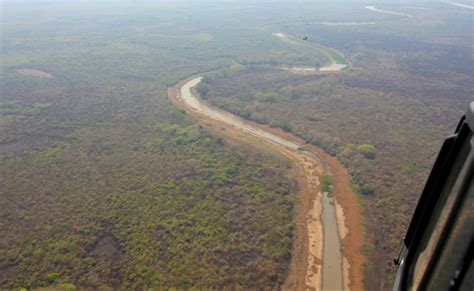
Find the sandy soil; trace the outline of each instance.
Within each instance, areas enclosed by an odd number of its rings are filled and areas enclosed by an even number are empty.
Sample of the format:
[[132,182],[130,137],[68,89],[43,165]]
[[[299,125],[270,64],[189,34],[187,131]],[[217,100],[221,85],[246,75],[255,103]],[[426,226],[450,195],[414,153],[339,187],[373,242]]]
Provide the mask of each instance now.
[[54,78],[52,75],[46,72],[32,69],[19,69],[15,70],[16,73],[21,75],[37,77],[42,78]]
[[342,241],[347,236],[348,230],[347,226],[345,224],[345,220],[344,211],[339,203],[336,202],[335,204],[336,212],[336,219],[337,217],[339,235]]
[[324,174],[321,164],[316,160],[308,158],[297,153],[295,153],[295,159],[302,167],[304,171],[306,185],[305,186],[310,195],[311,200],[310,207],[306,213],[306,229],[308,240],[307,262],[305,276],[305,287],[315,290],[320,290],[322,278],[323,237],[323,228],[321,220],[322,210],[320,183],[319,177]]
[[[225,138],[233,139],[237,143],[253,138],[262,140],[269,146],[293,160],[300,172],[299,176],[300,184],[299,200],[293,221],[295,228],[295,236],[291,260],[287,277],[281,289],[290,290],[320,290],[321,284],[322,257],[323,247],[323,232],[321,220],[322,207],[319,178],[323,171],[323,166],[319,158],[309,157],[296,150],[288,148],[274,142],[263,140],[248,133],[243,133],[234,127],[215,120],[196,111],[189,107],[178,97],[177,90],[184,84],[193,78],[189,78],[179,83],[174,87],[168,89],[168,93],[174,103],[187,109],[190,115],[200,120],[200,124],[206,124],[210,130]],[[363,270],[364,258],[361,252],[364,241],[364,233],[360,211],[360,205],[350,187],[350,181],[348,173],[337,160],[316,147],[309,145],[304,145],[317,157],[322,157],[321,160],[325,163],[324,167],[328,167],[334,179],[334,192],[336,199],[336,208],[338,227],[342,243],[343,255],[344,284],[347,290],[363,290]],[[286,140],[301,144],[305,144],[302,140],[290,134],[274,128],[244,121]],[[243,135],[247,137],[243,139],[238,137]]]
[[[349,231],[345,223],[345,220],[344,211],[341,205],[336,201],[335,205],[336,213],[336,218],[338,225],[339,236],[343,242],[344,240],[347,235]],[[344,259],[343,257],[343,268],[344,284],[344,288],[345,290],[349,290],[350,280],[349,273],[350,275],[350,264],[346,257],[345,257],[343,252]]]

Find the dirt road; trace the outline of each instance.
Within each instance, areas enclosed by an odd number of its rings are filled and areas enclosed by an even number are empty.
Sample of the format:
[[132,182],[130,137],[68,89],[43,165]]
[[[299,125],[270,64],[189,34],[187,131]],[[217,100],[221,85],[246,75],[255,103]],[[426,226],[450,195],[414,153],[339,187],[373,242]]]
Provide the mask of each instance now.
[[289,273],[283,289],[302,290],[341,290],[359,286],[361,261],[358,262],[351,268],[352,256],[343,254],[344,246],[341,242],[341,236],[347,234],[348,226],[345,221],[344,210],[355,208],[341,206],[335,200],[320,192],[320,179],[321,175],[331,175],[331,170],[323,153],[316,150],[306,150],[307,144],[295,137],[261,125],[255,124],[229,113],[213,107],[195,97],[192,90],[202,79],[202,77],[193,77],[181,82],[175,87],[169,89],[169,95],[176,104],[183,107],[192,115],[216,122],[221,126],[226,126],[234,130],[242,132],[264,142],[284,155],[293,160],[301,172],[300,187],[300,200],[294,220],[296,232]]

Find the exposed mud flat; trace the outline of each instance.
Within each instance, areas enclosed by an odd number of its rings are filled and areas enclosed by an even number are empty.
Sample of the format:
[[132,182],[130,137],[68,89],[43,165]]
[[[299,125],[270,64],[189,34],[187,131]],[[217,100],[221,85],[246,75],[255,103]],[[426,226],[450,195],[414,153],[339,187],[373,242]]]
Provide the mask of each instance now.
[[[340,239],[344,242],[344,240],[346,237],[349,231],[345,222],[346,218],[345,219],[344,211],[341,205],[335,201],[336,220],[337,220],[339,235]],[[350,290],[350,264],[345,255],[343,251],[343,272],[344,290]]]
[[305,277],[305,286],[316,290],[320,290],[322,286],[323,273],[323,238],[324,240],[323,225],[321,219],[323,208],[321,202],[321,197],[319,175],[325,174],[324,173],[322,165],[314,162],[316,161],[304,157],[302,160],[302,165],[306,174],[309,193],[312,193],[311,207],[306,215],[306,219],[308,238],[307,270]]
[[32,69],[18,69],[14,71],[20,75],[36,77],[41,78],[54,78],[52,75],[46,72],[38,70]]

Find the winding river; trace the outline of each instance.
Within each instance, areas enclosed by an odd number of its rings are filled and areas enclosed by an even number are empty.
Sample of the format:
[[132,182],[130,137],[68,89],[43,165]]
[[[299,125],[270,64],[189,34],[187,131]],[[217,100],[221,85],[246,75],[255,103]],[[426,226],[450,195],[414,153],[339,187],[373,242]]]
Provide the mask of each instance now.
[[[323,46],[313,43],[302,41],[298,38],[294,36],[280,32],[272,34],[281,40],[300,45],[305,45],[303,46],[309,47],[318,51],[326,55],[330,59],[330,63],[326,66],[320,68],[312,67],[287,67],[283,66],[278,68],[288,70],[296,72],[313,72],[317,71],[324,72],[335,72],[340,71],[350,66],[350,62],[347,61],[348,64],[340,63],[329,53],[325,50]],[[344,59],[346,58],[341,55]]]
[[[306,215],[308,219],[307,229],[309,242],[309,246],[304,289],[329,290],[343,290],[345,285],[343,270],[343,258],[334,203],[334,198],[328,197],[327,193],[317,193],[311,194],[313,201],[313,207]],[[294,141],[286,139],[259,127],[230,113],[218,109],[203,102],[193,94],[192,88],[201,82],[202,77],[195,77],[185,82],[177,91],[179,103],[185,106],[188,110],[192,110],[198,114],[233,127],[237,130],[250,134],[262,141],[273,144],[282,152],[291,151],[296,160],[311,160],[321,168],[320,172],[308,171],[309,181],[319,185],[319,176],[328,172],[325,160],[315,152],[306,151],[301,148],[305,145]],[[317,227],[322,223],[322,231]],[[322,267],[320,262],[322,259]]]

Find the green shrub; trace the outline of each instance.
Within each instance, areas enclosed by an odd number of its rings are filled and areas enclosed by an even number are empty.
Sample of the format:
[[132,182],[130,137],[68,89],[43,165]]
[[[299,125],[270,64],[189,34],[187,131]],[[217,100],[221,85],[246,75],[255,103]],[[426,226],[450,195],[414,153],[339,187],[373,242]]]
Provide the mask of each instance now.
[[370,159],[374,159],[376,155],[375,149],[373,145],[367,144],[363,144],[357,147],[357,151],[363,155],[364,155],[365,158]]
[[375,192],[375,187],[372,185],[369,184],[365,184],[360,187],[360,192],[365,195],[373,195]]
[[208,95],[209,91],[209,87],[205,84],[202,82],[196,86],[197,93],[198,92],[200,97],[204,99],[206,99]]
[[59,284],[58,287],[62,290],[69,291],[73,291],[77,290],[76,286],[72,284],[68,283],[61,283],[63,284]]
[[291,132],[293,131],[292,127],[289,123],[285,121],[285,122],[280,123],[278,126],[278,127],[287,132]]
[[49,284],[55,283],[59,277],[59,273],[53,272],[54,273],[49,273],[46,275],[46,279]]
[[323,177],[322,175],[321,184],[322,185],[321,187],[323,192],[327,192],[329,196],[331,194],[332,194],[333,185],[333,181],[331,177],[326,175],[324,175]]

